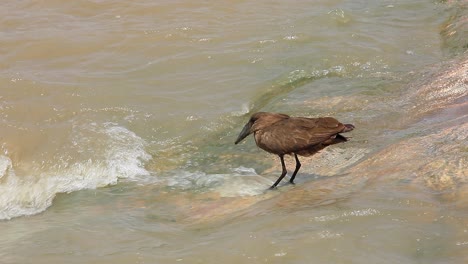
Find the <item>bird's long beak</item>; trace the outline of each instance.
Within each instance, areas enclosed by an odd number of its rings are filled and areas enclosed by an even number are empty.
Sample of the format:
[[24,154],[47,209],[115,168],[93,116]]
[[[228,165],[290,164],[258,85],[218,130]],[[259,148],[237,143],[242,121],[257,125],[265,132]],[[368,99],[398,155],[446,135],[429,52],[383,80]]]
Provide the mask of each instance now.
[[243,128],[238,137],[236,141],[235,140],[235,144],[237,144],[250,134],[251,134],[251,128],[253,124],[254,123],[249,121]]

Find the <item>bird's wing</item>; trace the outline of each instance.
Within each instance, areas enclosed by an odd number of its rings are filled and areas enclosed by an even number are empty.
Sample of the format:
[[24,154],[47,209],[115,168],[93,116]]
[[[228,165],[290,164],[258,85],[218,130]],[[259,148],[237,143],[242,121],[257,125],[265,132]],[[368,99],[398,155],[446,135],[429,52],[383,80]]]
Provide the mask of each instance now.
[[281,133],[292,142],[290,143],[296,146],[295,149],[306,149],[312,146],[323,142],[330,139],[329,138],[344,130],[344,125],[335,119],[330,117],[316,118],[304,118],[298,117],[296,118],[290,118],[281,122]]
[[345,126],[335,119],[330,117],[316,118],[309,118],[292,117],[279,121],[256,132],[255,137],[256,142],[259,147],[269,152],[277,154],[299,153],[307,150],[314,149],[314,153],[323,148],[321,142],[329,146],[330,139],[334,139],[336,135],[344,130]]

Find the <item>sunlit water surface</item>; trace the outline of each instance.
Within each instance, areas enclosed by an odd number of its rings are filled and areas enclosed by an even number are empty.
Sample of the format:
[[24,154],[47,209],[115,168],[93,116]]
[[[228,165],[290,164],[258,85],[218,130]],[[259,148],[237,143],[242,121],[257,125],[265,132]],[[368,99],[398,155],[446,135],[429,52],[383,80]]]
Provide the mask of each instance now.
[[[450,124],[420,114],[417,101],[408,91],[408,84],[425,76],[423,68],[449,59],[442,46],[440,28],[453,12],[449,4],[435,1],[215,1],[46,1],[5,1],[0,11],[0,125],[0,263],[462,263],[468,261],[468,214],[466,205],[444,188],[430,188],[413,177],[431,177],[431,168],[457,168],[456,173],[466,172],[466,130],[443,132]],[[232,143],[251,112],[262,110],[309,116],[330,115],[357,126],[350,142],[331,148],[304,165],[295,185],[281,184],[277,191],[265,191],[279,174],[278,159],[256,148],[251,138],[237,147]],[[392,144],[408,146],[408,160],[376,166],[364,162]],[[416,169],[419,149],[411,145],[411,139],[419,137],[457,148],[426,153],[433,165]],[[466,112],[456,111],[446,115],[466,123]],[[439,166],[436,162],[440,155],[448,162]]]

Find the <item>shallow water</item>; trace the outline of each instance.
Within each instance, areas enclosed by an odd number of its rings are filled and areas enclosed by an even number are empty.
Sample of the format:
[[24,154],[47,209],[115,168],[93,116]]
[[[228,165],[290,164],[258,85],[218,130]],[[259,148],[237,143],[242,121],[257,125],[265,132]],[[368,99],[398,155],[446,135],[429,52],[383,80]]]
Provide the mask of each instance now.
[[[7,1],[0,11],[0,32],[3,41],[0,50],[0,221],[0,263],[220,263],[364,263],[462,263],[468,261],[467,139],[467,79],[445,78],[437,72],[450,76],[467,68],[466,61],[455,59],[465,38],[459,36],[460,24],[449,22],[467,13],[462,2],[332,1],[253,1],[219,1],[213,4],[188,1],[142,1],[138,3],[127,1]],[[278,159],[256,148],[251,138],[241,145],[232,144],[250,113],[261,110],[311,116],[330,115],[357,126],[350,142],[333,147],[305,161],[295,185],[281,184],[277,191],[265,191],[279,174]]]

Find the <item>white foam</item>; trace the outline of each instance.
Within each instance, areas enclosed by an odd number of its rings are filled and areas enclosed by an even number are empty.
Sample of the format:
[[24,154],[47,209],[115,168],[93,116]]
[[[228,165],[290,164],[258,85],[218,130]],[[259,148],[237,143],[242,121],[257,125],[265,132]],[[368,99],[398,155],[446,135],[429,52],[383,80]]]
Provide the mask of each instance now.
[[271,180],[263,177],[256,174],[254,169],[242,167],[232,169],[232,173],[222,174],[207,174],[203,172],[193,172],[179,171],[167,179],[167,186],[174,188],[185,190],[204,191],[209,191],[218,192],[221,197],[253,196],[261,194],[272,184]]
[[89,158],[71,162],[65,159],[57,161],[56,165],[39,172],[31,172],[31,175],[16,175],[11,160],[5,156],[0,156],[0,219],[8,219],[19,216],[36,214],[43,211],[50,206],[57,193],[67,193],[84,189],[92,189],[116,183],[119,179],[138,180],[142,177],[149,177],[150,173],[143,166],[152,157],[145,150],[145,141],[130,130],[112,123],[106,123],[101,125],[93,124],[74,128],[71,151],[81,154],[77,156]]
[[344,212],[338,215],[333,214],[331,215],[326,215],[315,217],[313,219],[314,221],[319,222],[326,222],[333,221],[338,219],[354,217],[360,217],[377,215],[382,214],[377,209],[369,208],[365,209],[361,209],[350,211]]
[[232,116],[238,116],[236,117],[242,116],[249,113],[251,109],[251,107],[248,103],[244,103],[239,107],[241,108],[237,111],[233,111],[232,114],[231,112]]

